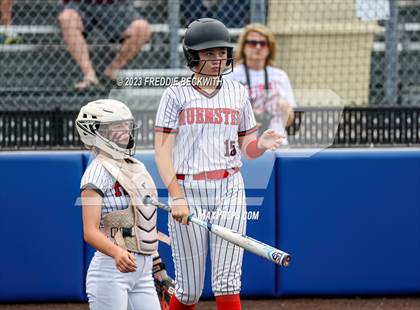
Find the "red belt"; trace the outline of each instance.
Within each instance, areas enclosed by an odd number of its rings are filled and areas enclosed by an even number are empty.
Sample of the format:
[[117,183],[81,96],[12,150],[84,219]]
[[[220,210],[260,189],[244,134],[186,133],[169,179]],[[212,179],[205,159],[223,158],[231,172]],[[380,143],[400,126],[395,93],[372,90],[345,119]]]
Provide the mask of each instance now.
[[[233,175],[241,170],[237,167],[234,168],[230,169],[223,169],[204,172],[192,175],[193,180],[215,180],[227,178],[229,175]],[[177,179],[180,180],[185,180],[186,176],[187,177],[191,175],[180,174],[176,174]]]

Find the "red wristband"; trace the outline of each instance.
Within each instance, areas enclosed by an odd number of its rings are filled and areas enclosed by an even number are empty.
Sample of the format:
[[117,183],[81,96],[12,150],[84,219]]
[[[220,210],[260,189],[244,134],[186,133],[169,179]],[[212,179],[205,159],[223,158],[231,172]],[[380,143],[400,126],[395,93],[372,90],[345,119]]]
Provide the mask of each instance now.
[[258,148],[258,139],[252,140],[254,141],[249,142],[246,148],[246,153],[249,158],[256,158],[262,155],[263,155],[266,150]]

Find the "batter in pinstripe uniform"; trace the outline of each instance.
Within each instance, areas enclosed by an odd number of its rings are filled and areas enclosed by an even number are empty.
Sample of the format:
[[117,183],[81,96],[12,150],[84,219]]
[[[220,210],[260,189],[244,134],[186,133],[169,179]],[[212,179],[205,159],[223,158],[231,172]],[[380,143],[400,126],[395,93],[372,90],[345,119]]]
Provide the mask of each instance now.
[[207,217],[211,222],[245,233],[246,227],[246,211],[244,185],[240,171],[241,163],[241,152],[251,159],[262,155],[267,148],[273,150],[281,144],[282,136],[273,130],[267,130],[257,141],[255,120],[249,100],[246,88],[237,82],[222,78],[222,75],[231,71],[233,61],[232,56],[233,48],[227,28],[220,22],[213,19],[205,18],[197,20],[190,24],[186,32],[183,44],[184,52],[189,68],[194,72],[191,83],[184,85],[173,85],[166,90],[162,98],[157,114],[155,128],[155,155],[160,174],[169,191],[172,214],[169,218],[169,227],[176,277],[175,293],[170,302],[170,309],[193,309],[199,299],[203,289],[207,251],[209,242],[212,265],[212,288],[215,295],[218,309],[240,309],[241,270],[243,250],[195,225],[187,225],[187,215],[214,214]]

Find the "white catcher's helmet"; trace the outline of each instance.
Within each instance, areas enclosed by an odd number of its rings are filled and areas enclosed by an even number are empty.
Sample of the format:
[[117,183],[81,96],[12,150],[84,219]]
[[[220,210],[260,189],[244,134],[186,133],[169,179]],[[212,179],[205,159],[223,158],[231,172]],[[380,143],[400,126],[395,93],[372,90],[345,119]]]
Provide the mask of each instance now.
[[[135,155],[136,134],[138,127],[130,110],[125,104],[117,100],[109,99],[100,99],[90,102],[82,107],[76,120],[76,127],[82,141],[87,147],[94,146],[110,155],[115,159],[123,159]],[[110,135],[109,126],[115,124],[128,122],[129,128],[129,140],[126,144],[119,141],[112,141]]]

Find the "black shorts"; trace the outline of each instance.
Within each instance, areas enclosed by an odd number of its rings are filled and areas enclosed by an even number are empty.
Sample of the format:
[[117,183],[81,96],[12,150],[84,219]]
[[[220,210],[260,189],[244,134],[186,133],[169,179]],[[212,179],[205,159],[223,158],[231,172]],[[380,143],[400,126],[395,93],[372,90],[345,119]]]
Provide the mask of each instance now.
[[111,42],[118,42],[123,39],[122,34],[129,26],[133,21],[142,19],[140,15],[136,10],[132,2],[128,0],[124,1],[118,0],[100,3],[94,1],[80,0],[61,1],[59,8],[60,13],[65,9],[73,9],[77,11],[81,17],[84,28],[84,35],[87,36],[91,33],[94,28],[100,30],[107,39]]

